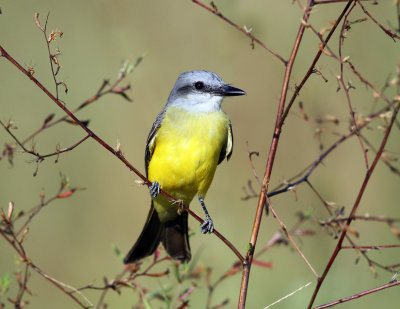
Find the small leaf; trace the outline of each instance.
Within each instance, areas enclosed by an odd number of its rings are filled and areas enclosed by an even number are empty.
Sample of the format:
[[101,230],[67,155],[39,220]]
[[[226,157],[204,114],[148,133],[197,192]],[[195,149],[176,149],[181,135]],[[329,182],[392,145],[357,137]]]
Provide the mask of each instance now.
[[131,102],[133,102],[131,98],[129,98],[129,96],[124,92],[111,92],[119,95],[120,95],[128,101]]
[[348,227],[347,230],[348,232],[354,236],[354,237],[359,238],[359,232],[356,230],[350,227]]
[[124,257],[120,250],[115,244],[111,244],[111,247],[116,255],[122,260],[124,259]]
[[253,264],[266,268],[273,268],[273,263],[269,262],[265,262],[254,259],[253,262]]
[[147,300],[146,297],[143,297],[142,302],[143,300],[143,304],[144,304],[146,309],[152,309],[151,305],[150,304]]
[[11,200],[9,203],[9,206],[7,216],[7,221],[10,222],[11,222],[12,217],[14,209],[14,204]]
[[378,273],[377,275],[377,271],[373,264],[369,264],[369,267],[375,278],[376,276],[377,278]]
[[70,182],[68,177],[64,174],[60,172],[61,184],[61,189],[65,189],[69,187],[69,182]]
[[54,113],[50,114],[50,115],[46,117],[43,123],[43,127],[44,127],[54,118],[55,114]]
[[76,188],[74,188],[64,193],[57,195],[57,198],[66,198],[72,195],[76,190]]
[[398,280],[399,274],[397,271],[392,277],[389,283],[392,283],[400,281]]
[[135,63],[133,67],[133,68],[128,67],[127,72],[128,73],[129,73],[141,63],[145,56],[146,57],[148,54],[148,52],[143,52],[141,56],[137,58]]
[[398,238],[400,238],[400,231],[395,227],[396,226],[392,223],[389,224],[391,232]]
[[[74,121],[67,119],[65,120],[64,121],[72,125],[80,125]],[[90,122],[90,120],[80,120],[80,121],[84,126],[88,126],[88,125]]]
[[130,286],[127,282],[123,281],[115,281],[114,284],[116,285],[120,285],[126,287],[130,287]]
[[173,273],[175,276],[178,282],[181,282],[182,281],[181,278],[179,270],[179,268],[175,263],[173,266]]
[[5,293],[8,289],[10,284],[10,280],[9,280],[11,272],[9,271],[5,273],[1,279],[0,277],[0,296],[5,294]]
[[310,207],[305,211],[304,215],[303,213],[305,219],[310,219],[314,210],[314,209],[313,207]]
[[293,235],[300,236],[311,236],[316,234],[315,231],[311,230],[306,230],[298,229],[293,232]]

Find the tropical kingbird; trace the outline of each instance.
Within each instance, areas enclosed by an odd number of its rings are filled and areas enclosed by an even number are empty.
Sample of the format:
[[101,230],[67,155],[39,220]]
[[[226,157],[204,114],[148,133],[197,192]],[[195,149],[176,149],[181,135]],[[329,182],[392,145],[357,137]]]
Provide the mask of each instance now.
[[244,91],[226,84],[222,80],[217,74],[205,71],[192,71],[181,74],[178,78],[164,108],[158,115],[151,129],[147,140],[145,154],[145,169],[147,178],[151,181],[150,192],[152,198],[151,207],[144,228],[135,244],[124,259],[124,263],[132,263],[154,253],[161,241],[170,258],[182,261],[189,261],[191,257],[188,235],[188,212],[180,212],[178,203],[174,203],[163,195],[159,193],[161,189],[170,194],[177,200],[188,206],[196,194],[205,214],[205,220],[201,226],[202,233],[213,233],[214,225],[204,203],[205,196],[214,176],[217,165],[232,155],[233,141],[232,128],[230,118],[220,107],[224,97],[245,95]]

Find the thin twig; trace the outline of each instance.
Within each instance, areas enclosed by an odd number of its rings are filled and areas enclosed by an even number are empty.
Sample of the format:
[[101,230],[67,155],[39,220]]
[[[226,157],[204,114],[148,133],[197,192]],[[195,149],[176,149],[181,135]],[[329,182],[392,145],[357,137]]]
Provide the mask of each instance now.
[[389,30],[387,29],[374,18],[366,9],[362,4],[360,0],[355,0],[362,9],[366,15],[368,15],[373,22],[386,34],[390,36],[394,41],[395,37],[396,39],[400,40],[400,36],[396,35],[398,34],[393,33]]
[[315,271],[311,264],[297,245],[284,224],[281,220],[272,206],[272,204],[268,197],[266,197],[267,202],[270,210],[274,217],[278,222],[281,227],[281,228],[286,236],[290,241],[304,261],[313,273],[316,278],[318,279],[319,277],[318,273]]
[[[128,72],[125,63],[121,69],[118,77],[115,82],[111,86],[109,80],[104,80],[101,85],[99,89],[93,96],[86,100],[82,103],[76,108],[72,110],[73,115],[74,114],[79,111],[93,103],[97,101],[105,95],[113,93],[116,94],[124,94],[124,98],[130,100],[124,91],[130,90],[130,85],[125,86],[117,88],[121,82],[126,78]],[[60,123],[69,120],[67,115],[62,116],[54,121],[53,119],[55,114],[51,114],[46,117],[42,125],[38,129],[23,140],[20,144],[24,145],[38,135],[44,131]],[[9,155],[17,149],[15,148],[10,148],[10,147],[0,155],[0,160]],[[130,73],[134,70],[142,60],[145,55],[145,54],[137,58],[135,64],[131,66]],[[36,20],[36,23],[41,26],[39,28],[43,29],[40,24],[38,20]],[[109,87],[106,89],[107,85]]]
[[[321,164],[322,164],[324,159],[334,150],[341,144],[346,141],[351,137],[355,135],[355,131],[353,130],[342,136],[337,140],[322,153],[317,160],[310,164],[308,168],[302,171],[297,175],[288,183],[286,183],[284,187],[280,189],[278,188],[273,191],[268,193],[268,197],[270,197],[289,191],[296,186],[303,182],[307,181],[316,168]],[[358,125],[359,131],[368,126],[367,125],[373,120],[381,117],[381,115],[389,110],[389,106],[386,106],[377,112],[369,115],[365,117],[364,122]],[[293,180],[299,177],[301,177],[297,180]]]
[[[350,0],[327,0],[319,1],[315,0],[314,3],[314,5],[327,4],[338,3],[347,2]],[[363,1],[371,1],[369,0],[360,0]]]
[[15,141],[19,146],[26,153],[28,153],[36,157],[37,157],[37,162],[42,161],[46,158],[53,156],[58,156],[62,153],[67,152],[72,150],[78,146],[83,142],[91,136],[89,135],[88,135],[71,146],[66,148],[60,149],[52,153],[41,155],[37,152],[33,150],[28,150],[18,138],[11,132],[10,128],[6,125],[0,120],[0,123],[7,132]]
[[349,217],[341,234],[335,249],[331,256],[329,261],[325,268],[323,273],[321,277],[318,281],[315,289],[308,305],[308,309],[311,309],[317,295],[321,286],[325,279],[327,274],[332,266],[338,254],[341,249],[343,241],[347,233],[349,227],[357,210],[366,188],[369,183],[372,174],[376,166],[380,159],[394,123],[398,113],[400,107],[400,103],[398,103],[396,108],[393,113],[390,124],[386,129],[385,133],[378,151],[375,157],[373,162],[367,172],[358,194],[351,211]]
[[262,184],[262,183],[256,171],[252,158],[253,155],[259,156],[259,153],[257,152],[250,152],[248,142],[246,142],[246,148],[248,155],[249,160],[254,176],[261,188]]
[[[153,275],[148,272],[156,265],[160,264],[162,262],[171,259],[167,256],[160,259],[154,259],[153,261],[146,269],[139,273],[136,271],[140,268],[136,268],[136,265],[131,265],[125,266],[123,270],[118,274],[110,281],[103,286],[97,287],[90,285],[77,289],[81,291],[87,289],[99,290],[103,290],[96,305],[96,309],[101,309],[106,295],[109,290],[116,290],[117,286],[126,287],[129,283],[128,287],[130,287],[136,278],[140,276],[146,276],[150,277]],[[131,272],[129,276],[123,280],[122,279],[128,272]],[[163,274],[165,275],[169,274],[164,272]],[[131,273],[134,271],[136,273]]]
[[[343,10],[342,12],[337,19],[334,25],[327,36],[327,37],[322,43],[322,45],[313,60],[307,72],[298,86],[296,86],[295,90],[281,118],[281,119],[282,124],[285,120],[295,100],[299,94],[304,85],[309,78],[315,71],[315,67],[319,59],[323,52],[323,50],[331,38],[337,27],[340,23],[345,14],[349,8],[351,4],[352,1],[348,1],[346,6]],[[311,25],[307,24],[307,28]]]
[[[352,218],[353,221],[359,220],[366,221],[371,221],[382,222],[387,223],[400,222],[400,218],[394,218],[378,216],[374,216],[364,215],[365,216],[359,215],[357,215]],[[349,220],[349,217],[345,217],[343,218],[335,218],[331,219],[328,221],[320,221],[321,226],[322,225],[325,225],[329,223],[330,222],[345,222]]]
[[288,298],[289,297],[293,296],[293,295],[311,284],[311,282],[308,282],[308,283],[302,286],[290,293],[276,301],[265,307],[264,309],[267,309],[280,302]]
[[400,246],[400,245],[379,245],[361,246],[353,245],[351,246],[343,246],[340,248],[345,249],[352,249],[369,250],[377,250],[387,248],[399,248]]
[[35,22],[36,24],[43,34],[45,38],[46,43],[49,57],[50,64],[52,76],[55,84],[56,96],[57,99],[59,99],[59,95],[58,90],[59,83],[58,83],[56,78],[56,74],[54,70],[53,63],[53,57],[55,57],[51,54],[50,45],[51,39],[50,41],[48,37],[46,32],[47,28],[47,24],[50,12],[47,15],[45,25],[45,27],[43,28],[40,23],[38,17],[39,17],[39,13],[35,13]]
[[[321,42],[319,50],[319,57],[323,53],[328,56],[332,57],[342,64],[344,63],[345,67],[358,77],[360,81],[366,85],[374,91],[374,95],[384,100],[388,105],[392,105],[392,102],[383,94],[383,90],[381,91],[365,78],[360,72],[355,69],[355,67],[348,59],[344,62],[331,50],[327,44],[328,39],[333,32],[332,31],[338,24],[339,19],[335,24],[328,35],[326,40],[324,40],[321,34],[310,24],[308,24],[308,28],[311,29],[314,34],[318,37]],[[298,87],[297,86],[295,93],[294,93],[288,106],[293,102],[299,93],[298,88],[301,89],[305,80],[304,78]],[[315,67],[310,66],[308,73],[315,73]],[[325,48],[328,49],[329,52],[325,51]],[[350,5],[350,2],[347,3]],[[313,63],[314,65],[317,63]]]
[[328,304],[323,305],[313,308],[316,309],[322,309],[332,307],[342,303],[356,299],[367,295],[373,293],[392,287],[400,285],[400,281],[395,281],[397,282],[391,282],[385,285],[356,294],[352,296],[335,301]]
[[[25,215],[30,214],[27,220],[22,224],[20,228],[16,234],[16,236],[18,236],[25,230],[28,225],[37,214],[46,206],[55,200],[59,198],[62,192],[65,188],[61,187],[57,193],[52,197],[46,200],[46,201],[42,200],[40,204],[23,213],[23,214],[18,216],[14,221],[14,222],[21,218]],[[72,193],[79,189],[80,188],[70,188],[67,192],[67,193],[71,192]]]
[[232,21],[226,17],[222,15],[222,13],[218,10],[207,6],[201,2],[197,0],[192,0],[192,2],[202,7],[208,11],[219,17],[231,25],[244,34],[252,40],[252,42],[255,42],[265,49],[277,58],[285,65],[287,65],[287,61],[282,57],[278,54],[273,51],[258,39],[252,35],[250,31],[246,29],[239,26]]
[[369,166],[367,154],[363,141],[360,135],[360,133],[354,114],[349,92],[349,87],[344,83],[343,63],[344,61],[342,57],[342,47],[344,39],[344,31],[347,25],[348,17],[356,5],[356,2],[353,2],[352,6],[350,7],[343,20],[343,21],[339,37],[339,41],[338,45],[339,49],[340,72],[339,80],[344,90],[348,105],[350,114],[350,117],[352,121],[353,126],[352,130],[354,130],[356,135],[358,139],[363,153],[366,168],[368,171]]
[[[0,235],[9,242],[14,249],[22,259],[23,262],[42,276],[49,281],[58,288],[62,290],[64,293],[68,295],[77,303],[83,308],[89,308],[86,306],[78,299],[74,296],[68,293],[68,291],[63,287],[73,288],[65,284],[60,282],[46,274],[29,259],[21,243],[19,242],[14,233],[10,234],[11,238],[4,232],[0,228]],[[92,306],[90,302],[86,297],[79,293],[90,305],[90,307]]]

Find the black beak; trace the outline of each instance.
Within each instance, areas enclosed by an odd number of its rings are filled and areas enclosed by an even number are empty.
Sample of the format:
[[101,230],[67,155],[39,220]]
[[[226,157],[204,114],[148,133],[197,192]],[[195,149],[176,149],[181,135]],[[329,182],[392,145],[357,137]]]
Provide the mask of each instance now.
[[214,90],[216,91],[213,91],[214,94],[222,96],[237,96],[246,95],[246,92],[238,88],[233,87],[228,85],[225,85],[217,89]]

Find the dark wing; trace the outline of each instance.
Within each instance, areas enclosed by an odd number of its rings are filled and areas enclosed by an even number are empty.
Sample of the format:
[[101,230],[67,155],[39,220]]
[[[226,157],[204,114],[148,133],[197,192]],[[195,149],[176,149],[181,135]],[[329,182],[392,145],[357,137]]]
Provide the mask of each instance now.
[[227,139],[226,144],[222,147],[218,162],[219,165],[226,157],[228,161],[229,160],[232,154],[233,148],[233,134],[231,122],[229,119],[228,135]]
[[157,132],[161,126],[165,113],[165,109],[163,109],[157,116],[155,121],[149,133],[146,144],[145,155],[145,167],[146,177],[148,177],[148,167],[155,148]]

